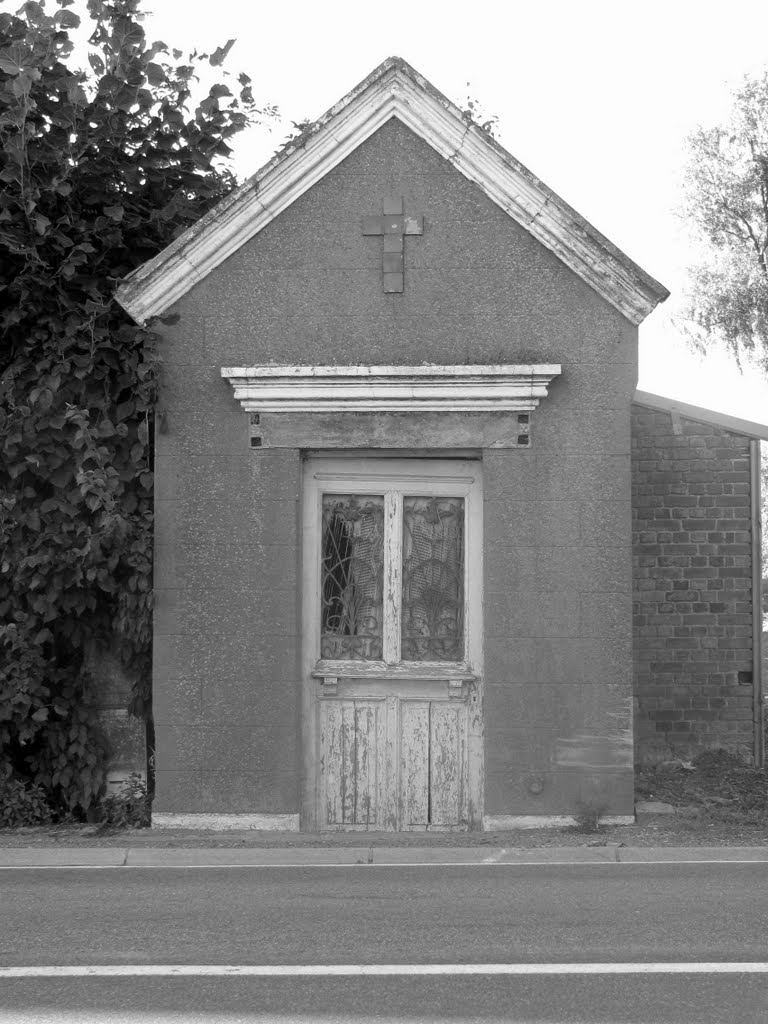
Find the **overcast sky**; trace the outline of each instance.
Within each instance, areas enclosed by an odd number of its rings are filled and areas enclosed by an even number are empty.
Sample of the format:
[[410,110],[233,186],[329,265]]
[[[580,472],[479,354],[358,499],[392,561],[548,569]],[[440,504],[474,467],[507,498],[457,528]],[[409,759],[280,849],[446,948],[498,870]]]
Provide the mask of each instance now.
[[499,120],[498,141],[675,295],[641,326],[641,387],[739,415],[768,420],[768,387],[753,374],[743,378],[725,358],[711,358],[703,365],[689,355],[671,321],[685,283],[685,266],[695,257],[676,214],[685,159],[684,138],[698,123],[712,124],[726,116],[732,92],[746,75],[768,68],[768,2],[761,0],[559,0],[454,3],[392,0],[262,3],[239,0],[145,0],[147,34],[174,46],[208,51],[236,37],[227,66],[251,75],[257,98],[279,105],[284,121],[271,132],[257,131],[237,147],[237,171],[244,176],[258,170],[289,132],[292,121],[317,118],[389,55],[402,56],[459,106],[470,95]]

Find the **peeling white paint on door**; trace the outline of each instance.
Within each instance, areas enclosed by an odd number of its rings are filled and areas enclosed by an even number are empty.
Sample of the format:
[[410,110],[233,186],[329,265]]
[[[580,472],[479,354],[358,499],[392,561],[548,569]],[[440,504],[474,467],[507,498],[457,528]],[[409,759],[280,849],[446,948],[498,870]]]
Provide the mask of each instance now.
[[385,705],[383,701],[340,700],[328,699],[320,702],[321,789],[325,824],[334,828],[358,828],[369,829],[384,828],[384,783],[386,771],[383,762],[385,750]]
[[403,702],[401,717],[400,774],[401,803],[402,809],[401,818],[403,828],[425,828],[430,822],[430,773],[429,769],[430,711],[429,701],[413,702]]
[[[463,460],[317,459],[307,464],[305,482],[304,539],[304,658],[305,828],[348,830],[446,830],[479,827],[482,820],[482,677],[480,602],[482,572],[480,463]],[[456,614],[440,616],[441,629],[447,619],[459,623],[464,635],[451,643],[409,640],[407,650],[447,660],[403,661],[401,652],[403,592],[403,504],[414,494],[429,504],[428,514],[453,516],[450,541],[455,545],[457,509],[462,509],[463,581],[456,592],[464,603]],[[355,543],[370,546],[375,507],[370,498],[384,499],[384,559],[372,556],[371,565],[381,565],[381,602],[372,591],[370,575],[356,560]],[[351,524],[343,537],[336,521],[331,522],[335,579],[328,578],[329,557],[321,549],[323,499],[328,525],[328,508]],[[342,653],[342,657],[321,658],[322,650]],[[422,570],[429,584],[434,565]],[[409,544],[426,543],[423,533]],[[381,609],[382,622],[370,617]],[[428,620],[428,612],[422,610],[419,622]],[[339,609],[348,600],[351,610]]]
[[461,705],[433,702],[430,706],[430,791],[431,797],[430,826],[450,826],[467,822],[468,809],[466,801],[466,766],[465,739],[468,721],[466,704]]
[[[464,829],[470,826],[467,743],[470,720],[467,702],[447,699],[445,682],[417,680],[348,680],[338,681],[336,697],[322,697],[318,699],[319,731],[321,827],[348,830],[400,829],[405,830]],[[374,691],[381,694],[373,699],[360,699],[359,694]]]
[[465,800],[467,767],[464,741],[468,720],[466,705],[435,701],[404,701],[402,705],[402,723],[400,777],[402,800],[402,827],[408,829],[449,828],[468,826],[468,808]]

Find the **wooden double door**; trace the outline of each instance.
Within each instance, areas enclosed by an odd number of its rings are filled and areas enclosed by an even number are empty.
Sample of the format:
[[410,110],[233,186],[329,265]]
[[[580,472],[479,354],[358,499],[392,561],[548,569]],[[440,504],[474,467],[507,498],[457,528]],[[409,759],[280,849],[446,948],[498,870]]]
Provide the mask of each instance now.
[[482,481],[480,460],[319,458],[306,461],[304,486],[303,563],[305,793],[304,822],[307,828],[358,830],[443,830],[479,827],[482,816],[482,665],[481,632],[482,542]]

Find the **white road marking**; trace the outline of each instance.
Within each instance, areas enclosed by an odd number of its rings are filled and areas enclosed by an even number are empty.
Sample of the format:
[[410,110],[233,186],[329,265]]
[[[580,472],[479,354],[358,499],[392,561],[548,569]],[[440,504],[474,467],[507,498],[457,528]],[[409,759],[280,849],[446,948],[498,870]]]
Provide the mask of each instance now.
[[571,975],[684,974],[768,974],[768,962],[629,962],[622,963],[403,964],[261,965],[103,965],[25,966],[0,968],[0,978],[124,977],[223,976],[267,977],[469,975]]
[[64,864],[0,864],[0,871],[36,871],[175,870],[179,871],[223,869],[317,869],[434,868],[482,867],[503,868],[536,867],[606,867],[623,868],[661,866],[667,867],[705,865],[752,865],[765,867],[768,863],[768,856],[760,858],[732,858],[633,860],[617,861],[613,859],[575,860],[540,860],[536,859],[496,860],[489,857],[479,861],[417,861],[413,862],[399,861],[317,863],[297,861],[249,863],[220,861],[213,861],[202,863],[142,863],[92,864],[87,862]]

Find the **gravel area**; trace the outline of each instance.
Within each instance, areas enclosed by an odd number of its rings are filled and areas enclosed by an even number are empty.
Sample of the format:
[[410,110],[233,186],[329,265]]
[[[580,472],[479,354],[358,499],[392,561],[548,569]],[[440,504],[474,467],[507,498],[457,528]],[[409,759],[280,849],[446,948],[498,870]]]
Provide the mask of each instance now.
[[713,823],[675,814],[653,816],[635,825],[603,827],[596,833],[582,832],[575,828],[530,829],[479,833],[445,832],[393,833],[389,832],[305,833],[254,830],[218,831],[195,829],[132,829],[105,831],[94,825],[63,825],[0,831],[0,847],[68,846],[79,847],[146,847],[269,848],[382,846],[387,847],[471,847],[485,846],[526,849],[544,847],[569,847],[620,844],[633,847],[694,846],[768,846],[768,826],[747,826],[728,823]]

